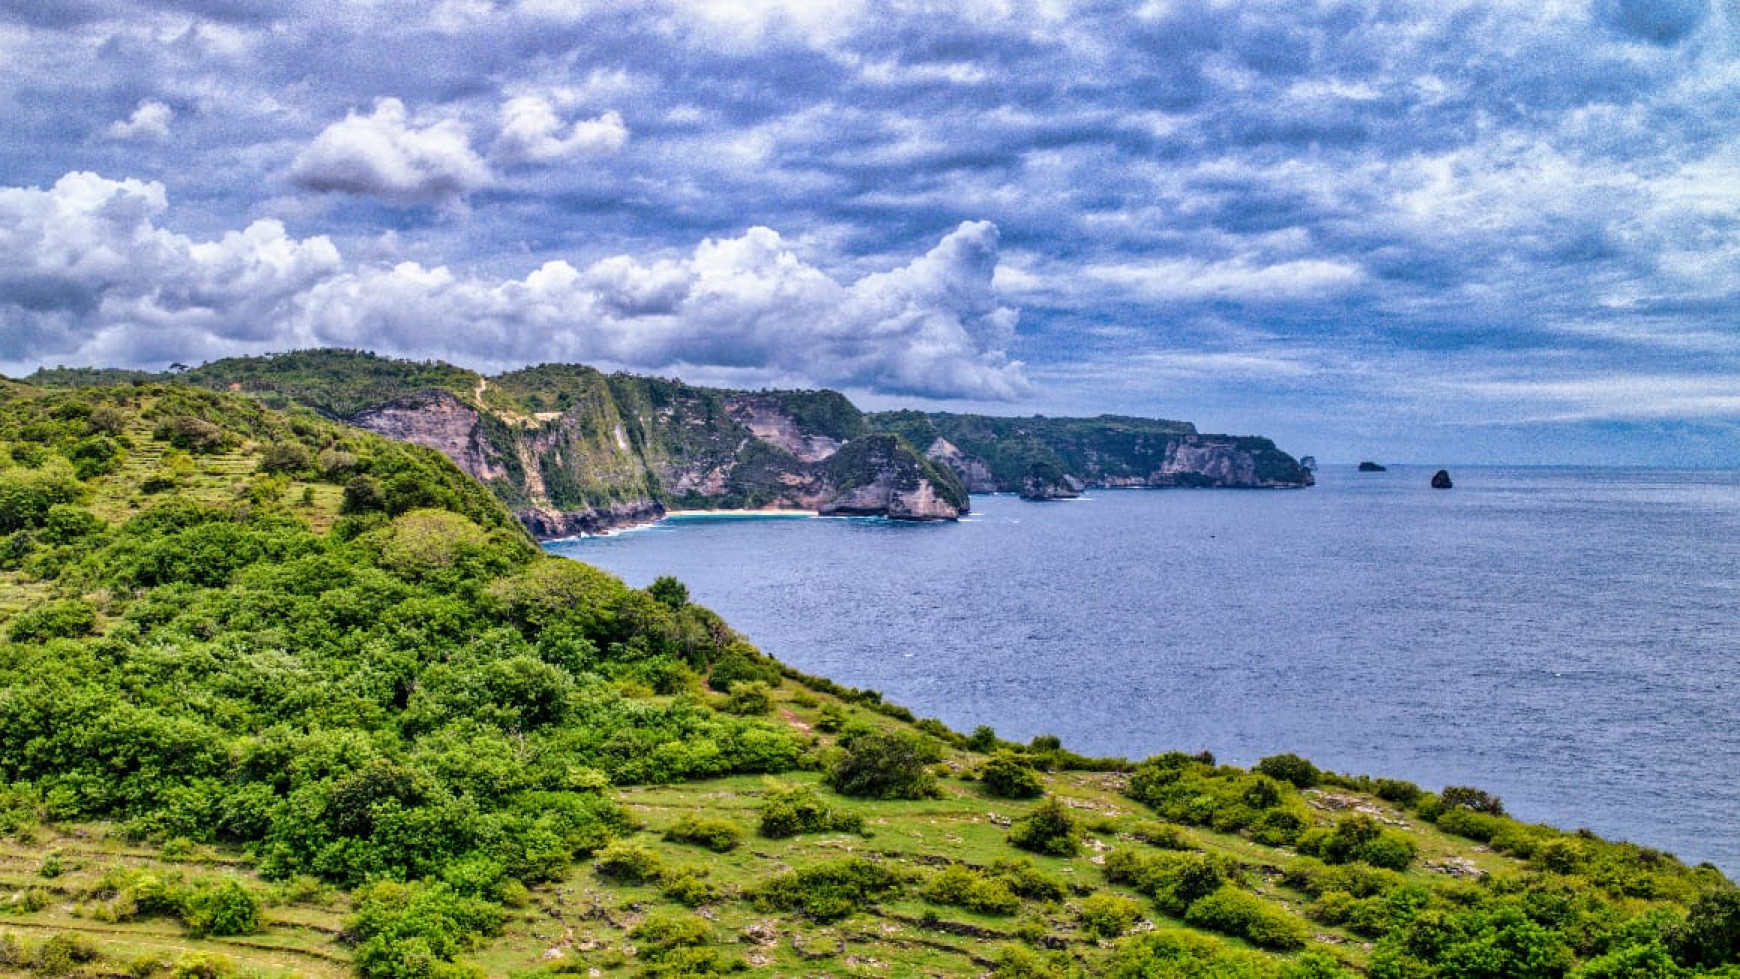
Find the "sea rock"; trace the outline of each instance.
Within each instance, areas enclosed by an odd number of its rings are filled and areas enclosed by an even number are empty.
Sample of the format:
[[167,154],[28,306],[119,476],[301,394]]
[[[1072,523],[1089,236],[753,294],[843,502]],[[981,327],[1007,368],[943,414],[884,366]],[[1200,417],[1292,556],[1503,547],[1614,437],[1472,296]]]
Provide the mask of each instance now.
[[1299,458],[1298,463],[1301,468],[1310,471],[1315,471],[1318,467],[1318,463],[1313,455],[1306,455]]
[[1040,501],[1044,500],[1073,499],[1079,497],[1084,487],[1082,481],[1064,472],[1053,463],[1037,462],[1029,466],[1018,495],[1023,499]]
[[968,509],[967,494],[950,471],[923,458],[899,436],[878,434],[852,440],[823,463],[837,488],[833,496],[818,506],[818,512],[825,516],[886,516],[891,519],[916,521],[955,520]]
[[1453,485],[1450,475],[1447,470],[1440,469],[1433,475],[1430,486],[1435,489],[1451,489]]
[[1363,461],[1358,464],[1357,471],[1364,473],[1368,473],[1383,472],[1387,471],[1387,467],[1371,461]]

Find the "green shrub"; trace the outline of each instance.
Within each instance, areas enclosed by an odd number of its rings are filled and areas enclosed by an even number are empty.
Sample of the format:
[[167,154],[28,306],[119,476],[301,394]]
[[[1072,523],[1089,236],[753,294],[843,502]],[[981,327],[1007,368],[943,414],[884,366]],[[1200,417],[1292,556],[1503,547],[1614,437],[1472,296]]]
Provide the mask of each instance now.
[[1077,919],[1082,930],[1093,936],[1101,938],[1116,938],[1128,931],[1141,917],[1142,907],[1135,901],[1115,894],[1097,893],[1083,899]]
[[1379,778],[1375,781],[1373,791],[1381,799],[1406,808],[1412,808],[1424,794],[1418,785],[1409,781]]
[[705,879],[706,873],[704,868],[684,867],[664,873],[661,882],[661,894],[674,901],[692,907],[707,903],[718,898],[720,891]]
[[357,910],[347,923],[347,930],[357,944],[353,962],[362,979],[457,979],[475,972],[454,964],[456,956],[477,946],[485,938],[499,934],[505,917],[499,907],[479,899],[462,897],[445,884],[403,884],[383,881],[357,890],[353,896]]
[[1166,852],[1147,854],[1129,849],[1120,849],[1108,854],[1101,871],[1109,883],[1126,885],[1154,899],[1160,910],[1173,915],[1182,915],[1191,903],[1216,891],[1232,879],[1233,865],[1227,859],[1196,852]]
[[1007,836],[1009,842],[1019,848],[1046,855],[1057,856],[1072,856],[1078,851],[1080,832],[1075,818],[1061,801],[1055,797],[1048,797],[1027,815],[1014,821]]
[[705,946],[713,941],[713,929],[707,921],[694,915],[666,913],[652,913],[645,918],[630,931],[629,937],[656,956],[658,952],[686,946]]
[[1740,962],[1740,889],[1730,887],[1702,895],[1693,903],[1683,924],[1672,930],[1667,937],[1667,943],[1678,961],[1688,966],[1713,968]]
[[721,707],[728,713],[741,716],[761,716],[770,713],[774,707],[768,686],[760,681],[736,682]]
[[728,852],[741,844],[744,834],[736,824],[728,821],[685,814],[663,833],[663,838],[668,841],[692,844],[720,853]]
[[1010,945],[1003,948],[989,974],[990,979],[1067,979],[1074,974],[1067,963],[1044,957],[1033,951],[1018,945]]
[[1296,754],[1288,753],[1262,758],[1253,769],[1278,781],[1287,782],[1301,789],[1314,787],[1322,781],[1322,772],[1311,762]]
[[1037,773],[1025,759],[1010,752],[997,752],[981,766],[978,774],[981,782],[989,793],[997,797],[1017,799],[1037,798],[1044,793],[1044,787]]
[[737,642],[728,645],[713,664],[708,676],[708,683],[715,691],[730,693],[736,684],[758,682],[770,687],[779,686],[781,674],[777,663],[761,655],[746,643]]
[[815,792],[807,787],[770,783],[760,807],[759,834],[774,840],[811,832],[839,832],[864,833],[864,822],[860,815],[835,809],[826,804]]
[[1369,816],[1358,814],[1340,819],[1332,830],[1314,829],[1298,837],[1297,848],[1301,854],[1318,857],[1330,865],[1359,861],[1392,870],[1405,870],[1417,854],[1417,847],[1407,835],[1385,829]]
[[1443,831],[1482,843],[1489,843],[1507,826],[1507,819],[1464,808],[1447,808],[1437,817],[1436,824]]
[[17,643],[39,643],[62,638],[76,638],[93,634],[98,626],[96,608],[89,602],[75,599],[44,604],[25,611],[14,617],[9,627],[8,638]]
[[1013,892],[1020,897],[1045,903],[1053,903],[1063,900],[1067,892],[1062,883],[1038,870],[1028,858],[994,860],[988,869],[989,873],[1005,881]]
[[594,868],[599,875],[618,882],[632,884],[656,881],[664,872],[662,860],[657,853],[642,845],[626,841],[617,841],[606,846],[595,855]]
[[847,734],[840,742],[844,752],[827,773],[828,784],[843,795],[880,799],[919,799],[934,796],[937,791],[935,779],[926,767],[942,759],[942,751],[933,741],[903,732],[862,729]]
[[260,905],[255,895],[236,880],[230,879],[219,883],[196,887],[185,899],[182,917],[193,937],[216,936],[235,936],[255,934],[260,928]]
[[983,914],[1002,915],[1014,914],[1019,908],[1019,899],[1005,880],[989,876],[960,864],[955,864],[946,868],[932,877],[921,890],[921,896],[932,903],[955,906]]
[[1222,888],[1192,903],[1186,911],[1185,920],[1190,924],[1246,939],[1262,947],[1286,951],[1305,947],[1310,931],[1299,919],[1252,894],[1230,887]]
[[987,725],[979,725],[966,737],[966,747],[971,750],[983,754],[991,754],[997,749],[1001,742],[993,728]]
[[1462,809],[1494,816],[1504,816],[1505,812],[1502,802],[1498,797],[1476,788],[1465,786],[1448,786],[1439,795],[1439,801],[1446,810]]
[[819,922],[834,921],[866,909],[875,900],[891,896],[901,890],[905,882],[904,876],[877,863],[855,857],[810,866],[772,879],[757,887],[750,895],[755,906],[765,911],[784,911],[801,913]]
[[1181,851],[1197,849],[1194,842],[1182,827],[1171,824],[1145,821],[1137,824],[1130,829],[1129,834],[1132,838],[1160,849]]

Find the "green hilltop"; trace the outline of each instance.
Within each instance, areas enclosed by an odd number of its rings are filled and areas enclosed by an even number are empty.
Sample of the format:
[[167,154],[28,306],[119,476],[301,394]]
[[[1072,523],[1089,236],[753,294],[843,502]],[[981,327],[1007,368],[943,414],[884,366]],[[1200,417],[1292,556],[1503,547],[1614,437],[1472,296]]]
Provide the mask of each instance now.
[[[1246,770],[1176,751],[1138,762],[1080,757],[1050,738],[1009,744],[987,726],[968,735],[769,659],[669,578],[637,590],[588,565],[543,555],[503,503],[438,453],[235,394],[137,378],[117,386],[0,386],[0,974],[54,976],[765,976],[1223,977],[1239,979],[1740,976],[1740,892],[1718,872],[1647,848],[1515,821],[1484,791],[1330,774],[1288,754]],[[504,382],[502,395],[529,412],[555,387]],[[356,403],[356,388],[332,386],[333,403]]]

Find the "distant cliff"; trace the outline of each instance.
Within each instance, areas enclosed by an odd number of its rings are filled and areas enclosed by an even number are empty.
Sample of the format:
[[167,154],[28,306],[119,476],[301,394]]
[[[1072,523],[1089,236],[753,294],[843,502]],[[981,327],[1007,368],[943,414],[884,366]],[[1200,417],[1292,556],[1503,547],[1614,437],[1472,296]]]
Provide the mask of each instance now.
[[[1091,486],[1292,487],[1310,485],[1310,474],[1265,438],[1199,435],[1189,423],[1109,416],[1090,419],[1015,418],[910,412],[864,413],[834,391],[729,391],[572,365],[544,365],[489,377],[447,364],[399,361],[354,351],[315,350],[214,362],[174,376],[184,383],[249,393],[276,407],[301,406],[389,437],[435,448],[493,490],[537,537],[548,538],[595,532],[654,519],[673,509],[809,508],[828,515],[879,515],[908,520],[950,520],[969,510],[968,492],[1008,491],[1052,499]],[[41,384],[117,383],[119,372],[73,369],[40,372],[31,379]]]

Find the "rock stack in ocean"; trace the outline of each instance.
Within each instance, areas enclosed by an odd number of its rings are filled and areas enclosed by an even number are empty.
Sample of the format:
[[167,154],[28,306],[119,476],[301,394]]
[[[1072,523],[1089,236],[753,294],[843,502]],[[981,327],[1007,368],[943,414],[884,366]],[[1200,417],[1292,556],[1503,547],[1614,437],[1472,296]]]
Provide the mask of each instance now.
[[1453,485],[1450,475],[1447,470],[1440,469],[1432,476],[1431,487],[1435,489],[1451,489]]
[[1357,471],[1364,473],[1368,473],[1383,472],[1387,471],[1387,467],[1377,463],[1369,461],[1363,461],[1358,464]]

